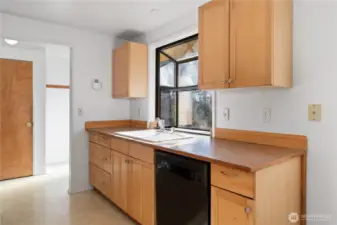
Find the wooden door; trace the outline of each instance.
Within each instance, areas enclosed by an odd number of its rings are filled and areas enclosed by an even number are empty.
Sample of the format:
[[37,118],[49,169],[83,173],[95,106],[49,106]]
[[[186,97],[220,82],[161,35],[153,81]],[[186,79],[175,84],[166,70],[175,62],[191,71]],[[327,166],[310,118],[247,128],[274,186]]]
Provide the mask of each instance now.
[[129,86],[128,88],[129,82],[129,44],[126,43],[119,48],[115,49],[113,55],[113,97],[117,98],[128,97],[129,91]]
[[9,179],[34,175],[33,174],[33,146],[32,142],[33,134],[33,130],[31,124],[33,116],[33,89],[32,85],[33,71],[33,62],[4,59],[0,59],[0,150],[1,160],[0,164],[1,172],[1,179]]
[[130,158],[128,158],[128,185],[127,206],[127,213],[133,218],[137,221],[141,223],[142,219],[142,165],[140,161]]
[[234,225],[254,225],[254,204],[253,200],[241,196],[224,190],[216,187],[211,186],[211,225],[223,225],[227,224]]
[[231,0],[230,12],[230,78],[232,81],[229,87],[244,87],[270,85],[271,83],[271,31],[271,0]]
[[127,156],[126,156],[115,151],[112,151],[112,164],[113,170],[112,168],[111,184],[110,195],[112,199],[113,202],[118,206],[125,211],[126,211],[127,207],[127,188],[128,184],[127,181],[128,171]]
[[222,1],[212,1],[204,5],[199,8],[199,41],[198,39],[199,47],[199,89],[213,89],[228,88],[228,84],[227,82],[229,75],[229,0],[224,0]]
[[142,166],[141,173],[142,181],[141,179],[142,200],[142,222],[141,220],[142,225],[155,225],[155,216],[156,212],[155,207],[155,184],[154,179],[155,181],[154,175],[155,177],[154,167],[153,165],[149,165],[143,164]]

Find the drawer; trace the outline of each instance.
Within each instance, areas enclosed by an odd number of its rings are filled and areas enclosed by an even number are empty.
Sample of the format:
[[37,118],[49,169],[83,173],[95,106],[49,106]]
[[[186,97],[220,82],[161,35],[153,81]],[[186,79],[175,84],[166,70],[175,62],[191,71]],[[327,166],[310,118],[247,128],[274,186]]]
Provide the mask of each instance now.
[[140,144],[134,143],[130,143],[129,146],[129,154],[130,156],[145,162],[152,164],[154,164],[154,149]]
[[90,141],[101,145],[107,147],[109,147],[110,143],[110,137],[108,136],[96,133],[91,133],[90,136]]
[[92,186],[93,186],[103,194],[107,196],[109,196],[110,188],[111,177],[110,174],[109,174],[103,170],[92,164],[90,164],[90,182]]
[[252,198],[254,198],[254,177],[255,177],[253,173],[247,172],[227,166],[223,166],[215,164],[211,164],[211,184],[213,185],[238,194]]
[[128,141],[122,140],[124,139],[115,138],[111,138],[110,141],[110,148],[114,150],[127,155],[129,151],[129,145]]
[[102,169],[111,174],[112,172],[112,166],[111,151],[110,149],[100,145],[94,143],[90,143],[90,162],[94,164],[98,167]]

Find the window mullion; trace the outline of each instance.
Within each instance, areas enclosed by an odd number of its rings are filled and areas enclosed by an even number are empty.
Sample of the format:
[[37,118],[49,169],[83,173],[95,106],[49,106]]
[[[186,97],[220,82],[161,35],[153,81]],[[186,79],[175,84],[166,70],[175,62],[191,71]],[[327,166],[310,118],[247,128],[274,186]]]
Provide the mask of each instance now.
[[179,121],[179,102],[178,85],[178,79],[179,67],[178,63],[175,63],[175,87],[176,91],[175,89],[176,99],[176,120],[175,127],[178,127]]

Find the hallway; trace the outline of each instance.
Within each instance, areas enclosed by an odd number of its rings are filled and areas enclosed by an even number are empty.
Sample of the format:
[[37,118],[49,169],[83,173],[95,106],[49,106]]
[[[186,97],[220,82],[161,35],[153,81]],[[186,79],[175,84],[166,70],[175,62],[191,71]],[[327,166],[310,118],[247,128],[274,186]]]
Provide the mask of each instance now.
[[130,220],[115,207],[100,195],[93,191],[84,192],[73,195],[68,195],[69,170],[67,165],[58,165],[51,167],[47,167],[47,175],[19,179],[0,182],[0,225],[133,225],[134,223]]

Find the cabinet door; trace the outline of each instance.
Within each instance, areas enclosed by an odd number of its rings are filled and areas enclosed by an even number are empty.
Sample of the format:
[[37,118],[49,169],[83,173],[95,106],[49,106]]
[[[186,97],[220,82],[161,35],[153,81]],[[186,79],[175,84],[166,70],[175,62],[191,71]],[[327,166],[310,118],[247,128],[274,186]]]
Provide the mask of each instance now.
[[127,205],[127,179],[128,171],[127,156],[124,155],[116,152],[112,150],[112,156],[113,164],[112,162],[113,169],[111,181],[110,195],[113,202],[118,206],[125,211],[126,211]]
[[142,193],[142,222],[141,220],[142,225],[155,225],[155,192],[154,175],[155,177],[154,170],[154,166],[152,165],[144,165],[146,164],[142,165],[142,181],[141,185]]
[[127,209],[127,213],[138,222],[141,222],[142,218],[142,164],[138,161],[134,159],[128,158],[128,182]]
[[226,225],[228,224],[233,225],[254,225],[254,204],[253,200],[232,193],[212,186],[211,189],[211,225]]
[[128,97],[128,93],[129,73],[129,45],[126,43],[119,48],[115,49],[113,55],[113,97],[117,98],[122,97]]
[[231,82],[230,87],[244,87],[270,85],[271,83],[271,13],[271,0],[231,0],[230,11],[230,75]]
[[212,1],[204,5],[199,8],[199,89],[209,89],[228,88],[228,84],[227,82],[229,75],[229,0],[224,0],[222,1]]

